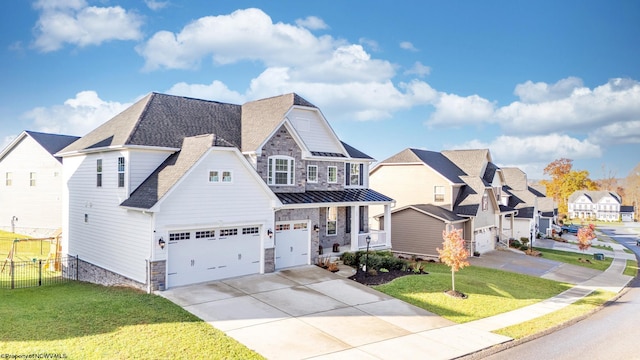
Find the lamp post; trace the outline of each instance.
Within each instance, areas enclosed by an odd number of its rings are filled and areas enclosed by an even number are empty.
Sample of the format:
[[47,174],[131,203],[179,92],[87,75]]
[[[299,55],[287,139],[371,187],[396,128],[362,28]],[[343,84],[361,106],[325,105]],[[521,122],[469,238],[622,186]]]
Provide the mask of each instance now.
[[371,239],[371,238],[368,234],[365,239],[366,241],[366,248],[365,267],[365,277],[369,276],[368,275],[368,261],[369,247]]

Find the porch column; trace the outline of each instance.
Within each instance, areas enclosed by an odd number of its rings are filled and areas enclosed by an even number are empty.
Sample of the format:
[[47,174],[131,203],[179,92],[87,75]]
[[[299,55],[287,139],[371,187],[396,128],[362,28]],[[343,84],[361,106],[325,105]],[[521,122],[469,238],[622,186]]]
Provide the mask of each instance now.
[[515,224],[514,217],[516,215],[512,214],[511,213],[510,219],[511,229],[511,233],[510,238],[514,238],[514,222]]
[[359,206],[351,206],[351,220],[350,218],[351,226],[351,238],[350,247],[351,251],[355,252],[359,249],[358,244],[358,236],[360,231],[359,226]]
[[392,245],[391,232],[391,207],[389,204],[385,204],[387,205],[384,205],[384,222],[383,226],[386,238],[386,244],[390,249]]

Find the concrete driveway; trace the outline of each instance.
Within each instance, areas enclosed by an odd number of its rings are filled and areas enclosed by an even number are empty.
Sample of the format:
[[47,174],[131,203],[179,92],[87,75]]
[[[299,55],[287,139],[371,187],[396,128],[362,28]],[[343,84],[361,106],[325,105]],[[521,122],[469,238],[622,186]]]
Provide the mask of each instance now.
[[269,359],[391,359],[427,356],[433,359],[445,359],[459,356],[511,339],[497,335],[454,325],[454,323],[424,310],[376,291],[358,283],[315,266],[305,266],[262,275],[255,275],[171,289],[158,293]]

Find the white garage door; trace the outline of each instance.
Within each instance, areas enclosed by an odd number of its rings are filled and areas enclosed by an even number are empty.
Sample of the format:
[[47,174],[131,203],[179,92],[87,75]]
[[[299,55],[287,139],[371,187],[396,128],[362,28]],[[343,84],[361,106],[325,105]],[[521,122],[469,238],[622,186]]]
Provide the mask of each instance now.
[[307,219],[300,221],[280,222],[276,223],[275,240],[275,265],[276,269],[309,264],[310,263],[309,256],[310,239]]
[[476,246],[475,250],[480,253],[484,253],[489,251],[494,250],[494,240],[493,242],[494,237],[489,229],[485,229],[484,231],[479,231],[475,233]]
[[170,232],[168,246],[168,287],[172,287],[258,273],[260,272],[260,226],[239,227],[205,230],[178,231]]

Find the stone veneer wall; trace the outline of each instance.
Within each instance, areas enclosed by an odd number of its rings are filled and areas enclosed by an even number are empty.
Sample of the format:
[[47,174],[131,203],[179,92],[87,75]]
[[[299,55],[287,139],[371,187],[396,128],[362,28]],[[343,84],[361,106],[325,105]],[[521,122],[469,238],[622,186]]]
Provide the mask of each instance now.
[[268,248],[263,251],[265,251],[265,255],[264,272],[267,273],[271,273],[275,271],[275,248]]
[[162,291],[166,289],[166,260],[150,262],[151,272],[151,291],[155,291],[158,290]]
[[145,291],[147,290],[147,285],[136,281],[93,264],[82,260],[81,258],[76,261],[70,261],[68,267],[69,265],[68,273],[75,275],[77,270],[77,280],[108,286],[122,286],[129,287]]

